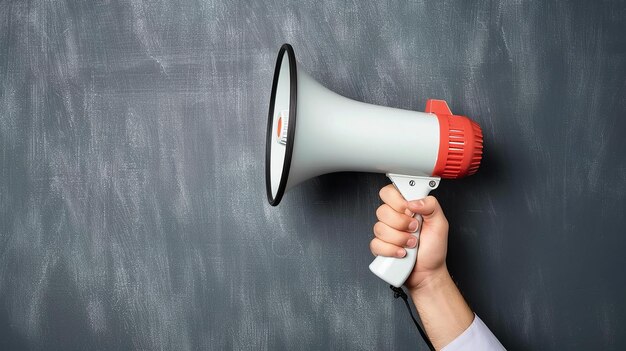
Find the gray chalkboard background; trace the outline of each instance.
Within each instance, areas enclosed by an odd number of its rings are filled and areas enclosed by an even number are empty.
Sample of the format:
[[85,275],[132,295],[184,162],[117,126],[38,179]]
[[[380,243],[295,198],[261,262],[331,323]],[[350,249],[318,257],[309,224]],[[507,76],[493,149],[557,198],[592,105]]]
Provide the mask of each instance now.
[[264,135],[272,72],[278,48],[284,41],[292,44],[303,69],[329,88],[359,101],[422,111],[427,98],[446,99],[454,112],[475,118],[484,128],[486,155],[478,174],[468,179],[444,182],[436,192],[451,222],[449,268],[472,307],[510,350],[626,350],[626,3],[617,1],[440,1],[146,1],[0,1],[0,349],[121,349],[352,350],[413,349],[423,346],[401,302],[367,269],[378,189],[388,182],[383,175],[347,173],[322,176],[288,193],[278,208],[268,206],[264,186]]

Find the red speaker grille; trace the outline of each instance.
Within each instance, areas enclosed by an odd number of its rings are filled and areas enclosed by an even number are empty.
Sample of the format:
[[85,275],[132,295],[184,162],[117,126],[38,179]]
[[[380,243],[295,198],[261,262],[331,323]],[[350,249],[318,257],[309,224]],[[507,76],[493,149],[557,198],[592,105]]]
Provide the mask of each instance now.
[[440,129],[440,142],[437,162],[433,171],[433,175],[449,179],[454,179],[464,177],[476,173],[480,165],[483,151],[483,135],[480,126],[475,122],[464,116],[459,116],[446,113],[441,113],[442,111],[430,111],[427,105],[427,112],[431,112],[435,113],[439,121]]

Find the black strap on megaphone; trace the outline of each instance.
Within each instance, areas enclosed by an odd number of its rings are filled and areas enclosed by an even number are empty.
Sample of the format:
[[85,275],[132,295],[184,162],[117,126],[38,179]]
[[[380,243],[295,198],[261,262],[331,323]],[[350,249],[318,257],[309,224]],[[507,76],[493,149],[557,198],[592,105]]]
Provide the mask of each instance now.
[[407,295],[401,287],[395,287],[392,285],[389,286],[394,293],[394,298],[401,297],[405,304],[409,312],[410,316],[419,332],[421,336],[431,351],[435,351],[435,349],[428,337],[414,316],[412,312],[411,308],[409,304]]

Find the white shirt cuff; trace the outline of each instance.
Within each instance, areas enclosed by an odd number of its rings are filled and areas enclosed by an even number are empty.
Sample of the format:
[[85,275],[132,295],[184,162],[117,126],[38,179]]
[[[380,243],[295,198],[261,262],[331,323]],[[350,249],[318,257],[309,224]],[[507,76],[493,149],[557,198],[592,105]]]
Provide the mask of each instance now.
[[474,320],[472,323],[465,331],[450,343],[444,347],[441,351],[453,351],[476,350],[492,351],[493,350],[506,350],[499,341],[476,314]]

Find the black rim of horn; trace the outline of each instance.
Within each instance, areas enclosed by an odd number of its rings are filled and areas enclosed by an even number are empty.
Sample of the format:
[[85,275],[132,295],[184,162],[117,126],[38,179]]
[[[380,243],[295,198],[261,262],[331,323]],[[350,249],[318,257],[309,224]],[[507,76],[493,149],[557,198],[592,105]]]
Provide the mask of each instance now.
[[[285,43],[280,48],[277,59],[273,78],[269,109],[266,139],[266,149],[265,166],[266,188],[267,195],[270,205],[275,206],[280,202],[285,192],[290,168],[293,150],[296,124],[297,81],[297,71],[294,50],[290,44]],[[286,51],[289,60],[290,90],[289,113],[286,149],[279,186],[275,198],[272,194],[271,181],[271,147],[273,128],[273,124],[275,101],[277,86],[283,57]]]

